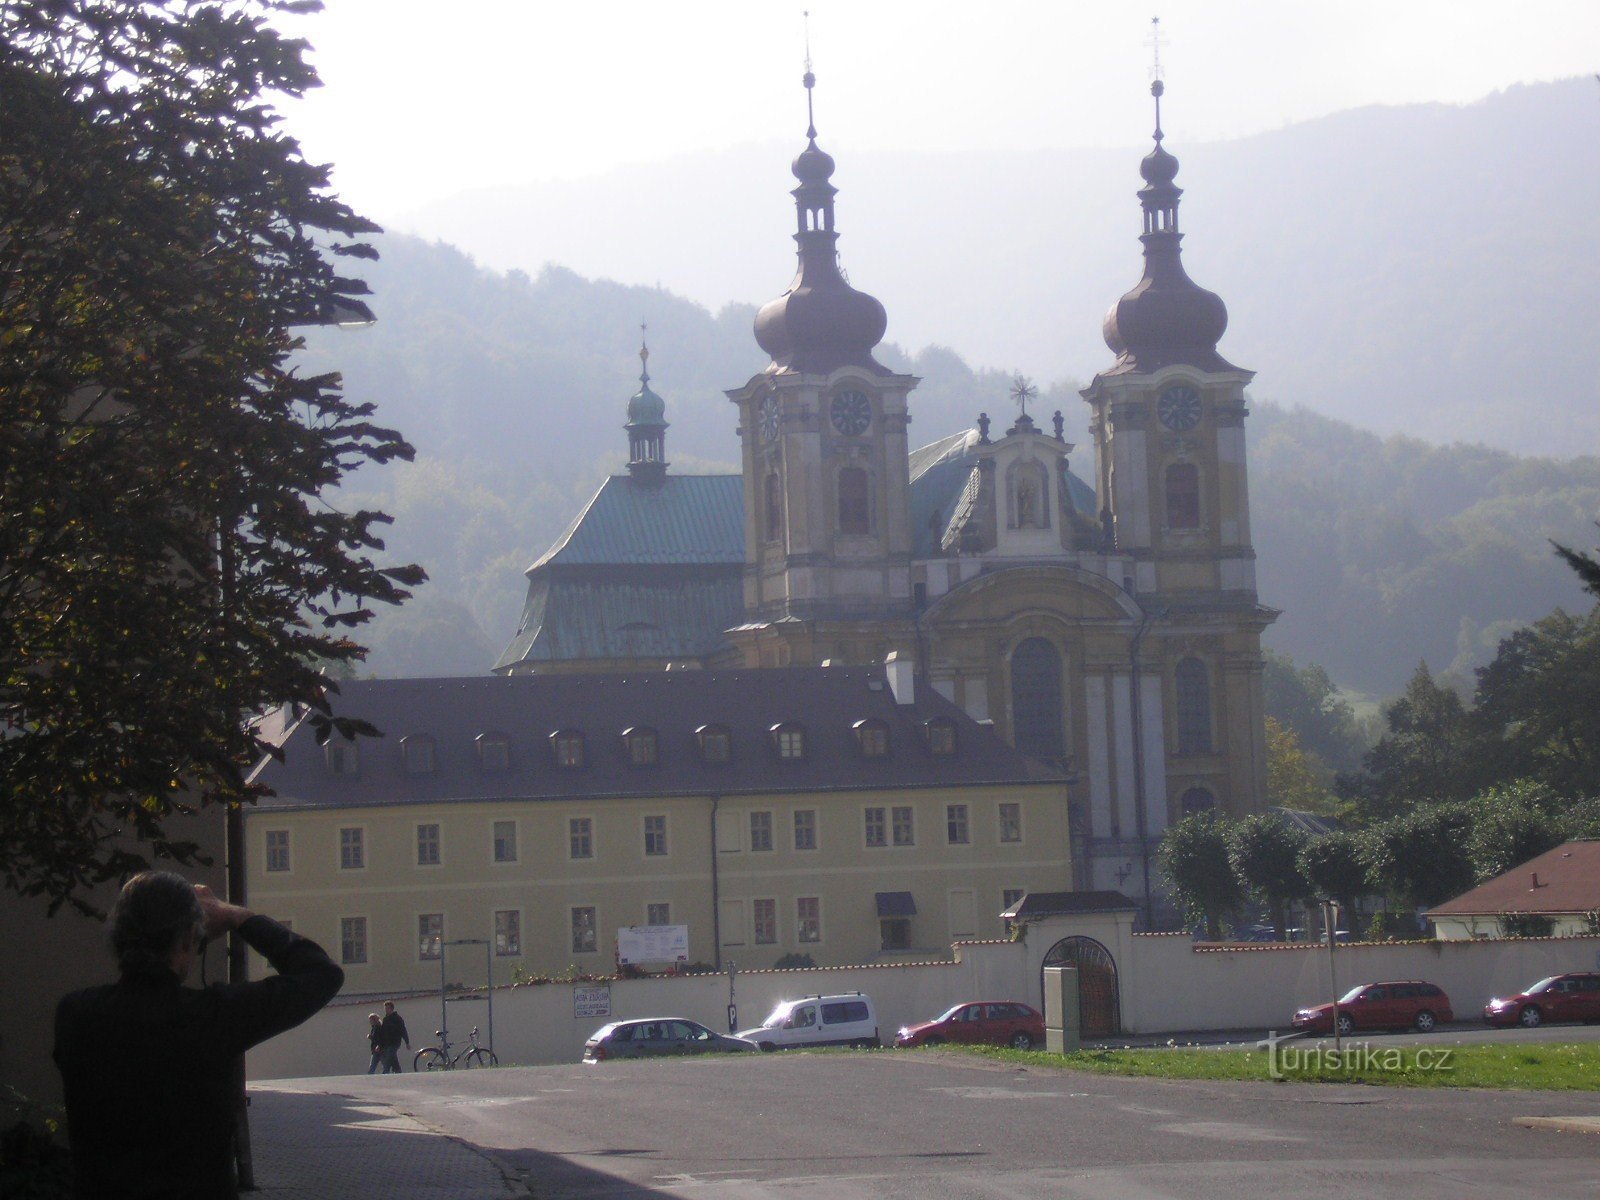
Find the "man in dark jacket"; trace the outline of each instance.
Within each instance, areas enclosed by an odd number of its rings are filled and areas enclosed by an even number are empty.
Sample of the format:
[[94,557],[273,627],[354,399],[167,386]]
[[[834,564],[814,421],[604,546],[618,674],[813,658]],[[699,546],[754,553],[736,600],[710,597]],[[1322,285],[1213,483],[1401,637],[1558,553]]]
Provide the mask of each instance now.
[[384,1066],[383,1073],[397,1073],[402,1070],[399,1060],[399,1049],[403,1041],[407,1050],[410,1050],[409,1036],[404,1020],[397,1012],[393,1001],[386,1001],[384,1005],[385,1013],[381,1023],[381,1039],[384,1056]]
[[[319,946],[270,919],[217,899],[208,889],[169,872],[146,872],[127,881],[113,909],[108,927],[121,972],[119,982],[68,994],[57,1006],[54,1057],[63,1078],[77,1196],[101,1198],[228,1198],[237,1196],[232,1169],[232,1142],[239,1096],[239,1058],[247,1049],[304,1021],[337,994],[344,975]],[[191,988],[183,986],[206,940],[234,930],[279,973],[258,981]]]

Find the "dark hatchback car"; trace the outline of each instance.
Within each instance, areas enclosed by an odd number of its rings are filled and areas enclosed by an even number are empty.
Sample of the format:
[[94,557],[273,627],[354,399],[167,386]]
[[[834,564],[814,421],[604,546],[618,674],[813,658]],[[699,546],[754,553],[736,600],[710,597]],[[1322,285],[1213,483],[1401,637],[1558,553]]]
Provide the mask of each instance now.
[[1491,999],[1483,1011],[1484,1021],[1493,1026],[1520,1025],[1531,1029],[1547,1022],[1580,1021],[1591,1022],[1600,1021],[1600,972],[1577,972],[1548,977],[1539,981],[1524,991],[1508,997]]
[[[1435,984],[1412,980],[1359,985],[1340,998],[1337,1004],[1339,1034],[1347,1035],[1359,1029],[1415,1029],[1424,1033],[1432,1031],[1438,1023],[1454,1020],[1449,997]],[[1310,1034],[1332,1034],[1334,1027],[1334,1004],[1326,1004],[1299,1009],[1295,1014],[1292,1023],[1294,1030]]]
[[585,1045],[583,1062],[593,1063],[622,1058],[671,1057],[714,1052],[754,1052],[759,1049],[752,1041],[717,1033],[689,1019],[673,1017],[641,1019],[613,1022],[602,1027],[594,1033]]
[[1033,1008],[1019,1002],[968,1002],[954,1006],[935,1019],[902,1028],[893,1042],[898,1048],[947,1043],[988,1044],[1024,1049],[1043,1044],[1045,1039],[1042,1016]]

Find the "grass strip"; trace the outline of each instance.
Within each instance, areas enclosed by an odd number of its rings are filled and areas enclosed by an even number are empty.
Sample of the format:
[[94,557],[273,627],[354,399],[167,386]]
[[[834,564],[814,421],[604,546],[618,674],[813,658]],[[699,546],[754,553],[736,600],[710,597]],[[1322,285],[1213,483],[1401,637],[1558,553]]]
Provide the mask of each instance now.
[[1028,1066],[1169,1079],[1264,1081],[1319,1083],[1359,1083],[1388,1086],[1600,1091],[1600,1043],[1544,1043],[1390,1046],[1345,1040],[1343,1053],[1337,1055],[1330,1039],[1281,1041],[1271,1050],[1212,1050],[1172,1047],[1084,1050],[1065,1055],[982,1047],[960,1048],[987,1057]]

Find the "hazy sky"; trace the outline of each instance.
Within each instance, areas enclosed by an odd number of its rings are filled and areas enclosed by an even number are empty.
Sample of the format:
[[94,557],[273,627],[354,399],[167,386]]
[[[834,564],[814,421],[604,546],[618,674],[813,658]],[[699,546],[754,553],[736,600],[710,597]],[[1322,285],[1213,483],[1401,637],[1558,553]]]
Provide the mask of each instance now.
[[1167,130],[1181,143],[1242,135],[1364,104],[1472,100],[1517,82],[1546,80],[1600,71],[1600,2],[1591,0],[1166,0],[1154,5],[1117,0],[689,0],[327,0],[327,10],[292,26],[310,40],[325,87],[286,113],[311,158],[336,164],[336,186],[356,207],[381,219],[466,188],[595,174],[617,166],[746,142],[797,139],[804,130],[802,11],[809,2],[820,141],[832,152],[1135,145],[1149,135],[1149,20],[1161,13]]

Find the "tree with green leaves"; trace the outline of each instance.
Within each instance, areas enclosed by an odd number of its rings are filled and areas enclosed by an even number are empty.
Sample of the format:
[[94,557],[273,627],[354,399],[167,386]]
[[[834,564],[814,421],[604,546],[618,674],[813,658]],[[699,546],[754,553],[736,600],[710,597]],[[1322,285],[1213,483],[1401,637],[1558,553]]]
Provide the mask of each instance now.
[[1562,798],[1550,788],[1533,780],[1520,780],[1482,793],[1471,801],[1472,821],[1467,848],[1478,883],[1500,875],[1561,844],[1569,836]]
[[1600,559],[1593,553],[1582,553],[1557,543],[1552,543],[1557,554],[1577,573],[1589,592],[1600,598]]
[[1274,813],[1257,813],[1245,816],[1231,826],[1227,839],[1228,859],[1238,879],[1251,895],[1267,907],[1278,939],[1286,939],[1286,907],[1307,894],[1309,887],[1299,867],[1299,856],[1307,840],[1300,828]]
[[1486,772],[1495,780],[1536,779],[1571,798],[1600,794],[1600,610],[1599,606],[1585,616],[1573,616],[1560,609],[1503,639],[1492,662],[1477,671],[1476,703],[1471,715]]
[[1368,745],[1351,705],[1344,699],[1324,668],[1315,664],[1299,666],[1288,656],[1267,652],[1263,684],[1266,715],[1296,735],[1300,747],[1325,774],[1357,770]]
[[1354,934],[1360,933],[1358,899],[1369,891],[1368,875],[1360,838],[1353,833],[1339,830],[1308,839],[1300,851],[1298,865],[1312,898],[1336,900],[1345,914],[1346,927]]
[[1463,803],[1425,805],[1390,819],[1363,834],[1362,853],[1371,882],[1393,900],[1407,907],[1420,908],[1439,904],[1474,887],[1477,877],[1469,847],[1474,818],[1472,807]]
[[1387,731],[1364,759],[1365,774],[1360,778],[1342,777],[1340,791],[1355,804],[1359,814],[1369,820],[1379,820],[1408,810],[1415,805],[1437,801],[1467,800],[1475,790],[1473,731],[1460,696],[1450,687],[1436,683],[1426,663],[1420,663],[1402,695],[1382,709]]
[[365,310],[342,264],[370,257],[371,225],[331,194],[328,168],[307,163],[272,106],[317,84],[303,44],[272,29],[273,15],[319,7],[281,0],[36,0],[0,5],[0,590],[0,862],[5,886],[59,904],[160,857],[190,862],[195,850],[168,818],[204,805],[250,801],[249,769],[271,750],[247,715],[284,702],[347,734],[369,730],[335,714],[321,664],[357,661],[364,651],[351,636],[379,604],[398,604],[424,576],[418,567],[381,565],[383,514],[334,508],[327,494],[360,465],[412,457],[409,444],[341,395],[337,375],[300,376],[289,362],[302,326]]
[[1246,898],[1229,860],[1227,827],[1213,811],[1194,814],[1168,828],[1163,837],[1159,855],[1159,866],[1171,896],[1190,922],[1204,921],[1208,940],[1221,940],[1223,919],[1237,912]]
[[1303,748],[1295,731],[1268,715],[1265,720],[1267,759],[1267,794],[1271,803],[1279,807],[1331,816],[1340,814],[1347,807],[1328,785],[1327,773]]

